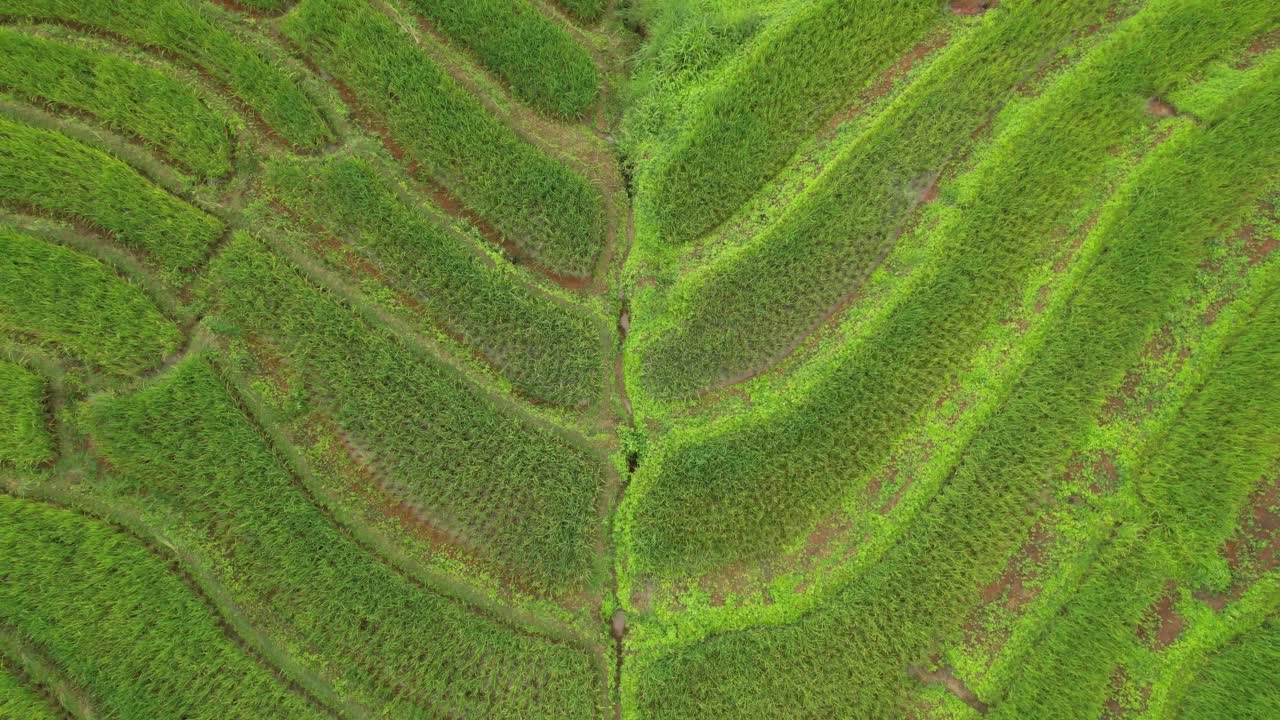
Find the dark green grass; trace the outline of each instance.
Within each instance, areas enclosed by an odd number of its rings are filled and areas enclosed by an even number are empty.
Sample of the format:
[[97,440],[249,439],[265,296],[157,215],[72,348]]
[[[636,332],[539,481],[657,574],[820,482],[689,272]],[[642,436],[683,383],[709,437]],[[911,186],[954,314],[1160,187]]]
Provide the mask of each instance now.
[[[47,427],[44,404],[45,396],[45,382],[39,375],[15,363],[0,360],[0,462],[20,467],[31,467],[47,461],[53,456],[53,443]],[[0,325],[4,314],[0,309]]]
[[0,494],[0,620],[34,643],[78,686],[89,693],[106,718],[315,718],[321,716],[228,638],[208,608],[167,566],[136,540],[102,523],[62,510]]
[[637,343],[636,352],[643,358],[639,378],[646,394],[663,399],[685,397],[729,379],[739,379],[778,360],[847,295],[853,294],[897,237],[932,174],[939,173],[971,144],[973,134],[1007,98],[1016,83],[1048,58],[1074,33],[1102,19],[1110,2],[1095,0],[1068,4],[1008,2],[992,18],[955,43],[832,164],[818,182],[788,210],[786,215],[745,248],[698,273],[674,290],[663,319],[649,324],[645,341]]
[[60,711],[54,707],[34,688],[27,685],[23,678],[18,677],[5,663],[0,662],[0,717],[18,720],[58,720],[61,716]]
[[596,97],[600,80],[591,56],[561,28],[545,17],[525,0],[412,0],[410,4],[438,29],[475,55],[483,66],[501,78],[514,95],[540,111],[561,118],[579,118]]
[[405,205],[376,166],[365,160],[348,157],[321,163],[282,162],[268,171],[273,193],[300,216],[316,220],[371,261],[395,286],[410,293],[426,319],[475,350],[524,397],[561,406],[582,406],[599,399],[606,383],[606,331],[601,320],[584,308],[557,299],[527,283],[507,265],[479,248],[478,240],[436,216]]
[[1280,618],[1273,617],[1258,628],[1248,633],[1214,656],[1192,686],[1185,702],[1176,715],[1180,720],[1269,720],[1280,716],[1280,684],[1276,680],[1276,672],[1280,665]]
[[0,226],[0,330],[21,335],[113,373],[131,375],[155,366],[177,349],[181,338],[178,330],[138,287],[128,283],[100,261],[69,249]]
[[0,202],[20,209],[33,208],[61,217],[69,217],[107,233],[123,247],[140,252],[174,284],[183,284],[183,271],[198,266],[224,229],[221,222],[159,188],[121,161],[60,134],[25,125],[0,117]]
[[1051,88],[998,138],[988,159],[975,170],[971,193],[958,199],[956,211],[938,226],[943,239],[940,266],[864,337],[858,338],[807,390],[777,406],[704,428],[672,433],[642,466],[636,478],[645,482],[630,521],[636,569],[664,572],[698,571],[745,559],[767,557],[806,531],[881,460],[922,404],[931,400],[974,349],[983,332],[1021,288],[1029,271],[1080,202],[1094,190],[1095,177],[1112,161],[1111,148],[1124,143],[1148,122],[1144,99],[1165,92],[1194,68],[1262,28],[1272,8],[1266,1],[1241,4],[1237,13],[1214,13],[1199,2],[1160,2],[1130,21]]
[[[970,443],[945,485],[899,543],[863,577],[841,590],[828,604],[791,624],[723,634],[646,661],[634,675],[641,715],[648,720],[684,718],[761,718],[896,717],[908,683],[907,666],[922,662],[937,640],[956,634],[983,587],[997,577],[1033,522],[1030,510],[1044,492],[1053,493],[1050,479],[1079,445],[1107,395],[1119,385],[1146,341],[1190,285],[1216,231],[1250,212],[1261,182],[1280,170],[1280,81],[1273,79],[1242,94],[1229,113],[1182,135],[1153,157],[1100,224],[1102,250],[1006,402]],[[1182,12],[1161,13],[1172,6],[1189,7],[1184,1],[1151,6],[1176,28],[1193,19]],[[1037,707],[1019,717],[1073,717]],[[1216,13],[1212,2],[1198,3],[1205,13]]]
[[552,4],[557,5],[565,10],[577,19],[585,23],[594,23],[602,17],[607,6],[609,0],[551,0]]
[[303,373],[311,402],[328,411],[355,442],[368,447],[385,483],[402,500],[427,509],[441,526],[465,538],[464,545],[534,587],[553,592],[580,586],[591,571],[597,519],[596,506],[606,473],[601,461],[554,432],[523,416],[512,404],[487,397],[452,368],[383,330],[370,325],[329,294],[309,285],[294,269],[251,237],[238,236],[214,269],[223,316],[246,332],[270,338]]
[[133,61],[59,41],[46,39],[7,29],[0,29],[0,86],[35,102],[48,103],[90,114],[115,131],[140,139],[202,177],[221,177],[230,172],[231,132],[229,124],[199,98],[198,90],[167,75]]
[[331,141],[333,137],[316,105],[293,80],[286,69],[240,40],[208,9],[190,0],[8,0],[1,11],[8,16],[61,21],[89,26],[125,37],[141,45],[174,54],[200,67],[224,83],[241,99],[259,114],[265,123],[294,145],[306,149],[317,149]]
[[358,0],[304,0],[286,19],[283,30],[329,71],[349,85],[362,103],[385,119],[393,135],[427,176],[442,183],[509,240],[554,272],[577,276],[590,276],[602,249],[604,238],[603,200],[599,191],[583,178],[522,139],[487,112],[485,108],[412,44],[412,39],[377,10]]
[[800,143],[867,86],[872,78],[917,42],[940,14],[935,0],[908,0],[890,5],[869,0],[824,0],[798,11],[784,23],[763,35],[755,48],[724,70],[725,77],[707,93],[688,130],[641,177],[638,206],[662,243],[680,244],[697,238],[727,219],[731,213],[783,167]]
[[352,541],[296,487],[206,363],[193,358],[133,395],[93,403],[89,412],[94,441],[119,475],[116,490],[194,530],[204,557],[221,558],[222,581],[254,623],[286,647],[308,649],[298,658],[328,678],[341,694],[384,717],[532,718],[590,718],[602,697],[601,676],[588,652],[515,631],[401,576]]

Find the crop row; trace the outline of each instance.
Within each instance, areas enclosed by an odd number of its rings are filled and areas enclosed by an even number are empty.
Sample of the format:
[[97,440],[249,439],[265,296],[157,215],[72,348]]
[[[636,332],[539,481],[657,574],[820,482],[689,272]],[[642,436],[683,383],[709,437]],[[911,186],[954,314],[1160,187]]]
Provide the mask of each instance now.
[[581,583],[590,572],[597,502],[604,480],[604,466],[594,454],[519,412],[512,404],[485,395],[455,369],[380,327],[369,324],[328,293],[309,284],[296,269],[248,236],[239,236],[219,259],[213,273],[224,318],[287,349],[313,400],[359,443],[377,449],[375,464],[401,501],[419,504],[436,514],[442,527],[466,537],[479,553],[546,591]]
[[253,623],[284,647],[308,647],[304,660],[351,701],[390,717],[443,716],[501,718],[530,716],[591,717],[601,698],[600,673],[587,651],[514,630],[400,575],[356,543],[296,486],[204,360],[193,358],[134,395],[94,403],[89,412],[94,440],[119,476],[115,489],[182,529],[205,557],[221,558],[222,580]]
[[722,77],[708,90],[689,126],[641,177],[639,209],[661,243],[679,244],[693,240],[721,223],[782,167],[801,143],[865,87],[872,77],[919,40],[940,16],[938,4],[930,0],[908,0],[889,7],[866,0],[825,0],[804,8],[763,34],[748,52],[721,71]]
[[1272,617],[1261,626],[1240,638],[1215,656],[1197,679],[1181,710],[1180,717],[1186,720],[1263,720],[1280,716],[1280,690],[1277,686],[1274,675],[1275,668],[1280,666],[1280,617]]
[[414,40],[374,7],[358,0],[305,0],[285,18],[284,31],[326,69],[349,86],[362,104],[386,120],[391,133],[426,176],[446,186],[473,210],[493,224],[505,238],[554,272],[577,276],[590,276],[602,249],[604,234],[603,197],[588,181],[515,134],[414,45]]
[[4,663],[0,661],[0,717],[22,718],[32,720],[57,720],[59,713],[55,708]]
[[162,275],[175,285],[184,283],[182,271],[198,266],[223,231],[222,222],[162,190],[127,165],[103,152],[56,133],[0,118],[0,203],[43,211],[86,223],[111,235],[122,247],[141,252],[162,271]]
[[20,467],[28,467],[37,465],[51,458],[53,451],[52,441],[47,428],[44,405],[45,383],[40,376],[18,364],[0,360],[0,418],[4,418],[0,427],[0,464],[6,463]]
[[647,325],[644,337],[636,336],[636,351],[643,359],[637,379],[646,394],[662,400],[686,397],[728,379],[742,378],[776,361],[844,297],[854,294],[900,234],[929,177],[942,171],[969,147],[976,132],[1005,101],[1018,82],[1043,63],[1072,35],[1101,20],[1110,2],[1095,0],[1072,4],[1008,3],[950,46],[830,164],[813,186],[773,225],[747,245],[696,272],[673,290],[663,317]]
[[175,55],[201,68],[228,86],[234,94],[261,115],[263,121],[295,146],[306,149],[317,149],[334,139],[318,107],[301,89],[279,63],[239,39],[210,9],[190,0],[9,0],[3,9],[6,15],[39,20],[50,20],[84,26],[122,36],[141,45]]
[[230,172],[230,126],[218,114],[207,106],[193,88],[166,74],[133,61],[58,40],[52,40],[9,29],[0,29],[0,85],[19,95],[41,103],[50,103],[90,114],[115,131],[141,138],[184,166],[206,177],[220,177]]
[[0,226],[0,330],[19,334],[110,372],[127,375],[153,367],[177,349],[180,339],[178,329],[161,314],[149,298],[137,287],[122,279],[102,262],[72,250]]
[[109,526],[60,509],[4,495],[0,497],[0,577],[0,620],[39,646],[76,685],[89,693],[106,716],[211,718],[240,717],[321,717],[301,698],[293,693],[225,636],[217,618],[163,562],[133,538]]
[[[1262,182],[1280,169],[1280,154],[1257,150],[1279,146],[1280,124],[1275,122],[1280,83],[1272,78],[1241,92],[1225,117],[1210,118],[1205,126],[1189,128],[1150,158],[1123,198],[1099,223],[1103,249],[1007,401],[969,445],[943,489],[904,538],[867,574],[839,592],[822,611],[811,613],[793,624],[724,634],[668,654],[644,659],[627,693],[638,700],[644,718],[723,717],[826,717],[842,713],[859,717],[891,716],[907,686],[903,669],[925,654],[937,637],[953,632],[978,598],[978,589],[995,579],[1031,522],[1026,511],[1044,491],[1049,472],[1063,465],[1152,332],[1190,284],[1207,251],[1206,242],[1222,224],[1250,209]],[[1214,4],[1178,2],[1151,5],[1138,23],[1152,40],[1197,18],[1191,7],[1212,15]],[[1245,423],[1266,420],[1239,406],[1232,411]],[[1228,368],[1223,383],[1237,382]],[[1242,357],[1252,346],[1241,344]]]
[[483,66],[502,79],[514,95],[542,112],[563,118],[579,117],[598,94],[599,77],[590,54],[561,28],[544,16],[526,0],[413,0],[411,5],[438,29],[475,55]]
[[267,173],[272,193],[300,215],[315,220],[370,261],[399,288],[408,291],[428,321],[472,347],[522,395],[541,402],[573,407],[587,404],[599,398],[605,383],[605,327],[590,311],[538,289],[451,222],[403,202],[377,166],[352,156],[328,161],[290,161],[274,164]]
[[1267,2],[1251,2],[1234,15],[1209,17],[1202,3],[1159,2],[1132,18],[1013,120],[969,179],[965,194],[934,230],[941,242],[938,261],[915,280],[915,289],[817,371],[804,392],[715,425],[672,433],[643,463],[629,499],[632,514],[626,528],[637,571],[700,571],[739,560],[769,556],[803,533],[882,458],[919,408],[938,392],[1012,296],[1074,210],[1093,189],[1093,177],[1115,160],[1110,149],[1138,135],[1149,122],[1143,98],[1170,90],[1187,73],[1258,31],[1267,22]]

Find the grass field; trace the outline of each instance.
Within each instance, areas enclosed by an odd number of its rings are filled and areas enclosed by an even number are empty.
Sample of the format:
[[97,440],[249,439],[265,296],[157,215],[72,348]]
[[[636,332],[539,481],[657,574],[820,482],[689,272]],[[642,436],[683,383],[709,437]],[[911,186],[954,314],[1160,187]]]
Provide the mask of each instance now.
[[0,4],[0,718],[159,720],[198,718],[769,720],[1269,720],[1280,715],[1280,8],[1274,0],[902,0],[127,0],[15,0]]

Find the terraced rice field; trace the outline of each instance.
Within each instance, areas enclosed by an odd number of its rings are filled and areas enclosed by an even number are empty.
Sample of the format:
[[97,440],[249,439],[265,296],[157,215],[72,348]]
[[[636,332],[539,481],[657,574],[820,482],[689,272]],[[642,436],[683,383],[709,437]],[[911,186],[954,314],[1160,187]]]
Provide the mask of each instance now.
[[0,0],[0,719],[306,718],[699,720],[1280,719],[1280,4],[1274,0],[155,0]]

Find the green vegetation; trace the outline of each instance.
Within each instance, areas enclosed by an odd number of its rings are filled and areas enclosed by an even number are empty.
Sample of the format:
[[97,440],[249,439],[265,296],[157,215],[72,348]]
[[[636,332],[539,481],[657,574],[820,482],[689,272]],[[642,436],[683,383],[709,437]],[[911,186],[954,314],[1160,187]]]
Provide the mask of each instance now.
[[555,4],[558,4],[582,22],[591,23],[601,19],[609,0],[555,0]]
[[518,393],[539,401],[568,406],[586,405],[600,397],[605,382],[604,329],[591,313],[535,288],[478,246],[476,239],[432,215],[406,206],[370,163],[353,157],[315,163],[283,162],[272,167],[269,178],[275,193],[300,216],[318,220],[337,237],[344,238],[398,287],[408,291],[425,317],[469,346],[513,384]]
[[44,406],[45,392],[45,382],[40,376],[18,364],[0,360],[0,417],[3,423],[0,427],[0,463],[7,463],[21,467],[30,467],[49,460],[53,453],[52,439],[48,432]]
[[26,720],[56,720],[59,716],[57,710],[41,697],[35,689],[24,684],[21,678],[17,677],[4,663],[0,663],[0,717],[22,718]]
[[1280,663],[1280,619],[1274,618],[1215,656],[1190,691],[1190,696],[1177,717],[1187,720],[1262,720],[1280,715],[1280,690],[1275,683],[1274,670]]
[[317,149],[332,140],[332,134],[319,110],[274,58],[267,57],[239,38],[207,7],[192,0],[8,0],[4,10],[7,15],[37,20],[49,20],[84,25],[124,37],[141,45],[174,54],[200,67],[226,85],[287,141],[303,149]]
[[590,276],[603,246],[603,207],[600,192],[579,175],[518,137],[413,45],[412,39],[377,10],[358,0],[305,0],[286,18],[285,32],[331,72],[349,85],[362,103],[385,119],[392,133],[426,175],[451,189],[465,204],[487,220],[506,238],[552,271],[575,276]]
[[365,320],[330,295],[313,286],[294,269],[251,237],[240,235],[219,260],[213,274],[220,285],[219,302],[225,318],[247,333],[269,337],[280,347],[287,347],[319,405],[325,408],[358,445],[372,447],[383,481],[401,501],[429,509],[436,525],[461,538],[478,553],[536,587],[555,592],[580,585],[591,571],[591,542],[605,469],[597,457],[508,404],[487,396],[452,367]]
[[525,0],[413,0],[412,4],[430,23],[476,56],[482,65],[502,79],[517,97],[543,112],[563,118],[580,117],[597,95],[599,77],[590,55],[563,30],[544,16]]
[[0,593],[0,621],[37,644],[75,683],[90,692],[106,717],[258,718],[267,717],[313,718],[322,716],[228,638],[216,616],[162,561],[136,540],[103,523],[64,510],[0,494]]
[[224,229],[221,222],[152,184],[131,167],[101,151],[82,144],[59,134],[0,118],[0,203],[23,209],[30,208],[88,224],[104,232],[128,249],[140,251],[176,283],[180,282],[182,271],[198,266]]
[[230,126],[202,101],[194,89],[163,73],[128,60],[59,41],[50,40],[7,29],[0,29],[0,86],[35,101],[88,113],[115,131],[140,138],[184,166],[205,177],[221,177],[230,172]]
[[723,221],[782,167],[804,137],[812,134],[898,57],[920,40],[938,15],[938,4],[930,0],[910,0],[890,6],[867,0],[825,0],[805,8],[759,39],[753,50],[721,72],[724,79],[709,91],[689,129],[642,180],[647,203],[641,206],[662,243],[683,243],[697,238]]
[[126,282],[98,260],[39,239],[0,227],[0,331],[19,334],[115,373],[133,374],[153,367],[176,350],[181,339],[177,328],[162,316],[150,299],[137,287]]
[[1132,137],[1149,119],[1141,98],[1161,94],[1202,63],[1265,26],[1269,4],[1252,2],[1228,17],[1195,2],[1159,2],[1135,18],[1057,82],[1003,132],[969,184],[969,192],[934,230],[942,241],[941,260],[916,289],[844,350],[800,395],[708,427],[672,432],[640,469],[627,530],[637,569],[670,572],[710,569],[740,560],[768,557],[809,530],[850,487],[875,468],[921,405],[931,400],[974,348],[987,324],[999,319],[1002,301],[1019,291],[1044,248],[1093,186],[1093,176],[1114,159],[1109,150]]
[[1017,83],[1049,58],[1069,36],[1101,20],[1109,3],[1101,0],[1046,7],[1034,2],[1006,3],[1005,10],[956,41],[834,161],[783,217],[743,249],[701,269],[669,293],[666,318],[649,325],[649,335],[635,350],[645,360],[639,380],[647,393],[660,398],[681,397],[729,380],[740,379],[777,361],[845,297],[852,295],[896,240],[930,178],[959,156]]
[[[237,604],[249,612],[254,623],[279,634],[282,646],[311,648],[306,659],[360,705],[383,708],[379,715],[409,718],[442,711],[459,718],[592,717],[600,697],[599,672],[586,652],[506,627],[401,576],[354,543],[297,488],[203,360],[189,360],[134,395],[93,404],[90,421],[105,456],[120,473],[122,492],[139,495],[196,530],[205,557],[225,557],[225,585],[235,590]],[[541,690],[537,698],[511,689],[536,686]]]

